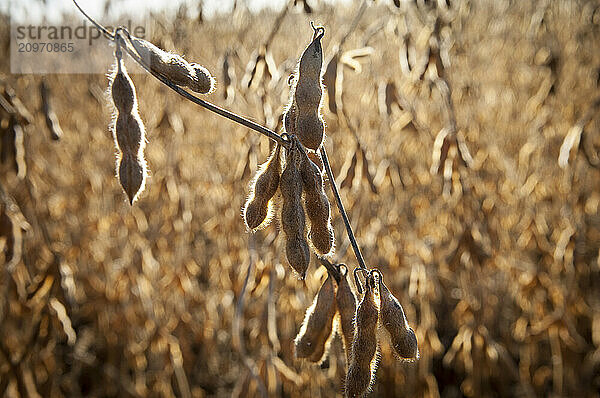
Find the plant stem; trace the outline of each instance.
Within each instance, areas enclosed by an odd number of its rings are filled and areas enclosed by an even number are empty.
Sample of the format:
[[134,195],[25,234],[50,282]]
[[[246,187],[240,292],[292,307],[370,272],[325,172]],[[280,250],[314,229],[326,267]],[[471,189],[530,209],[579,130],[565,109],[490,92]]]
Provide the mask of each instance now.
[[346,230],[360,268],[367,269],[365,262],[355,237],[348,217],[346,212],[337,187],[332,169],[331,169],[326,152],[325,147],[322,145],[320,152],[329,181],[331,187],[336,201],[336,203],[344,222]]
[[73,2],[80,12],[98,29],[105,35],[112,40],[115,40],[115,35],[109,32],[105,27],[98,23],[83,10],[79,5],[76,0],[73,0]]

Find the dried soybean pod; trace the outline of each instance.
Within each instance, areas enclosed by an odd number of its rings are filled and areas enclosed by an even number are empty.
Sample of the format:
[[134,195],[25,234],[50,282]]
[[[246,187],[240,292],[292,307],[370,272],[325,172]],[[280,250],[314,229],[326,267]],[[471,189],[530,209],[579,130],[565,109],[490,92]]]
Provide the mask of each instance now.
[[111,94],[116,110],[121,113],[130,113],[136,105],[137,100],[133,83],[130,78],[121,57],[117,55],[117,66],[110,85]]
[[186,86],[190,85],[197,75],[194,68],[184,59],[179,55],[167,52],[159,48],[153,44],[145,40],[130,36],[131,42],[144,61],[149,64],[151,70],[164,76],[177,85],[182,86]]
[[329,255],[332,252],[334,240],[334,235],[331,223],[331,215],[329,202],[324,190],[322,174],[316,165],[308,158],[303,151],[301,161],[301,173],[303,185],[303,189],[305,193],[305,201],[306,213],[311,223],[309,235],[310,240],[315,251],[321,257]]
[[123,153],[121,158],[118,161],[118,175],[120,183],[128,197],[131,205],[135,201],[144,188],[147,173],[145,160],[142,157],[133,155],[129,153]]
[[245,205],[243,211],[244,218],[246,225],[249,230],[254,231],[266,227],[269,223],[272,217],[272,198],[278,190],[281,171],[280,154],[280,146],[278,143],[271,153],[268,159],[259,169],[253,182],[251,192]]
[[195,75],[191,81],[188,86],[191,90],[201,94],[208,94],[214,91],[215,85],[215,79],[206,68],[198,64],[193,63],[191,66],[195,73]]
[[348,273],[348,267],[344,264],[339,264],[340,276],[340,280],[336,294],[336,304],[340,319],[341,332],[348,364],[350,362],[352,345],[354,334],[354,319],[356,308],[356,299],[350,285],[347,277]]
[[321,79],[321,73],[323,61],[323,55],[321,41],[325,30],[321,27],[316,28],[313,26],[315,32],[313,40],[307,47],[301,56],[298,68],[298,77],[295,89],[295,102],[297,110],[296,129],[296,134],[304,146],[316,151],[320,146],[323,140],[324,132],[324,123],[320,115],[320,108],[323,89]]
[[408,324],[403,308],[397,299],[390,291],[383,281],[380,271],[375,271],[380,274],[379,281],[379,288],[381,305],[380,308],[380,321],[388,332],[390,336],[393,348],[398,356],[403,359],[414,360],[418,359],[419,355],[418,345],[416,336],[413,330]]
[[327,350],[327,344],[332,333],[333,325],[333,319],[335,315],[335,289],[332,276],[328,276],[315,297],[312,304],[307,310],[302,326],[295,340],[295,352],[297,358],[307,358],[313,362],[320,362]]
[[288,261],[294,270],[304,279],[310,260],[310,251],[304,235],[305,225],[305,216],[301,201],[302,189],[302,180],[299,168],[299,155],[298,150],[293,144],[288,151],[288,155],[286,161],[286,166],[282,173],[280,180],[280,186],[283,202],[281,214],[281,221],[286,240],[286,254]]
[[311,24],[315,34],[311,42],[304,51],[299,61],[297,86],[306,84],[307,91],[314,90],[317,92],[318,100],[314,96],[300,97],[298,101],[299,106],[302,107],[309,104],[318,105],[320,101],[320,97],[322,93],[321,88],[321,73],[323,61],[323,54],[321,42],[324,32],[324,27],[315,27]]
[[366,280],[366,288],[363,298],[356,311],[355,320],[355,332],[352,344],[352,354],[346,378],[345,391],[347,397],[361,397],[369,388],[373,382],[376,368],[377,356],[377,334],[378,310],[374,295],[375,285],[373,273],[369,273]]
[[321,363],[327,356],[332,338],[334,337],[333,328],[333,324],[336,312],[335,299],[335,289],[332,276],[330,274],[322,286],[319,292],[319,297],[323,292],[324,300],[327,304],[326,320],[325,325],[317,337],[315,345],[315,349],[309,360],[315,363]]
[[147,174],[147,167],[144,159],[145,137],[145,127],[138,113],[135,89],[123,63],[121,50],[118,45],[115,54],[117,61],[117,67],[110,86],[111,94],[117,113],[113,128],[113,134],[116,146],[119,151],[117,159],[117,174],[119,181],[131,204],[135,201],[144,188]]

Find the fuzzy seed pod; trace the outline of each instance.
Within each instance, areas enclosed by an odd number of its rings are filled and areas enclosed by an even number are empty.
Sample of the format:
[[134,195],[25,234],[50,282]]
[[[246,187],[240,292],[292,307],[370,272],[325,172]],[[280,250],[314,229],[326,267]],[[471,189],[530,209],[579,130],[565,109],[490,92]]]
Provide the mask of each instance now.
[[136,101],[135,88],[128,74],[122,59],[118,59],[116,72],[112,78],[111,86],[110,88],[112,97],[116,110],[120,113],[130,113],[136,105],[137,99]]
[[321,41],[324,32],[324,28],[315,28],[315,35],[313,40],[305,50],[301,56],[298,68],[298,78],[295,86],[294,95],[294,101],[297,110],[296,127],[295,133],[298,137],[304,146],[316,151],[320,146],[323,140],[324,132],[324,123],[320,115],[321,100],[323,91],[321,79],[321,73],[323,61],[323,55]]
[[253,232],[257,230],[265,227],[269,224],[272,214],[272,199],[277,191],[279,184],[281,170],[280,155],[280,145],[278,144],[271,153],[267,161],[259,168],[250,193],[243,210],[244,218],[247,228]]
[[323,179],[319,168],[303,152],[302,160],[300,168],[303,185],[306,213],[311,223],[309,237],[315,251],[319,256],[326,256],[331,254],[334,244],[334,235],[331,223],[331,215],[329,202],[324,190],[323,183]]
[[[354,336],[354,319],[356,308],[356,299],[350,285],[347,277],[348,273],[348,267],[342,264],[340,267],[340,280],[336,294],[336,301],[337,311],[339,312],[341,332],[348,363],[350,362],[352,344]],[[342,272],[342,266],[345,271]]]
[[135,201],[144,188],[147,173],[145,160],[141,157],[127,153],[123,153],[122,157],[118,161],[118,177],[121,185],[128,197],[131,205]]
[[132,43],[144,61],[149,64],[151,70],[166,77],[173,83],[180,86],[186,86],[193,85],[196,78],[196,73],[193,67],[182,56],[164,51],[148,41],[142,39],[131,37]]
[[110,86],[111,94],[117,112],[113,124],[113,136],[119,153],[117,157],[117,174],[119,181],[131,204],[135,201],[144,188],[147,174],[147,167],[144,159],[145,137],[145,128],[138,112],[135,88],[127,72],[121,56],[121,51],[118,47],[116,52],[117,64]]
[[355,320],[355,332],[352,347],[352,354],[346,378],[345,392],[347,397],[361,397],[369,388],[374,380],[377,358],[377,336],[378,308],[376,303],[374,293],[375,287],[374,276],[371,274],[367,277],[365,294],[356,311]]
[[295,340],[295,352],[297,358],[307,358],[311,361],[316,363],[321,362],[327,351],[333,327],[333,321],[335,314],[335,291],[332,277],[328,276],[315,297],[312,304],[307,310],[303,324]]
[[286,236],[286,253],[288,261],[292,267],[300,276],[303,279],[309,264],[310,258],[310,252],[304,235],[305,225],[305,216],[301,201],[302,189],[302,180],[299,168],[300,155],[295,147],[288,151],[288,157],[286,161],[286,166],[280,178],[280,186],[283,202],[281,216],[282,228]]
[[192,91],[202,94],[208,94],[214,91],[215,85],[215,79],[206,68],[198,64],[193,63],[191,66],[195,73],[195,77],[193,78],[188,86]]
[[381,304],[380,313],[380,321],[389,333],[394,350],[400,358],[412,360],[418,359],[419,353],[416,335],[413,330],[408,324],[403,308],[397,299],[389,290],[380,276],[379,281],[379,288]]

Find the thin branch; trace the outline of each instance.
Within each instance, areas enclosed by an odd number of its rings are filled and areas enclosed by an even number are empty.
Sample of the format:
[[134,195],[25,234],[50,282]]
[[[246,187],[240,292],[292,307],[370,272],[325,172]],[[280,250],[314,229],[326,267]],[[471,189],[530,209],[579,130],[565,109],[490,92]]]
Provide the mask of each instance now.
[[98,23],[83,10],[79,5],[76,0],[73,0],[73,2],[80,12],[98,29],[105,35],[112,40],[115,40],[115,35],[109,32],[105,27]]
[[359,9],[355,15],[353,20],[350,25],[350,26],[345,34],[340,41],[338,45],[340,50],[345,42],[348,38],[354,31],[357,27],[359,22],[363,15],[368,5],[366,0],[363,0]]
[[280,13],[277,17],[275,21],[271,31],[266,41],[265,42],[265,48],[268,49],[271,43],[271,42],[277,33],[279,29],[282,24],[284,18],[287,14],[290,7],[291,3],[292,2],[288,1],[281,12]]
[[351,225],[340,196],[335,180],[334,175],[330,166],[324,145],[323,145],[320,151],[326,171],[336,202],[338,208],[345,224],[346,230],[360,268],[367,269],[366,265],[355,237]]

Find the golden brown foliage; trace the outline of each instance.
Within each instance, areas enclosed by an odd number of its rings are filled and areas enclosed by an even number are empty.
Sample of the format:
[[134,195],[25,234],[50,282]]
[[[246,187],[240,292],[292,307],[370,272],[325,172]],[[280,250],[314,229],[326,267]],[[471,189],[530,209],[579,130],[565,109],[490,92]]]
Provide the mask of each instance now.
[[[435,136],[447,123],[439,92],[425,74],[423,82],[403,73],[399,59],[400,38],[405,36],[407,60],[416,72],[428,40],[416,40],[432,30],[411,12],[392,14],[381,1],[368,8],[346,48],[359,48],[370,25],[382,26],[368,43],[377,51],[363,65],[363,72],[344,71],[343,105],[368,155],[378,193],[374,195],[362,177],[361,154],[357,155],[354,182],[340,191],[367,261],[383,270],[387,286],[400,302],[419,342],[420,358],[416,364],[394,360],[393,348],[382,339],[380,362],[372,396],[448,397],[455,396],[595,396],[600,387],[599,326],[600,173],[591,163],[600,146],[598,112],[583,127],[579,145],[572,145],[564,170],[558,163],[562,142],[598,97],[598,1],[457,2],[415,1],[419,8],[448,3],[450,9],[424,9],[444,22],[440,35],[442,62],[447,52],[450,62],[444,73],[450,84],[457,125],[474,160],[471,169],[454,161],[449,180],[454,189],[444,198],[444,178],[430,173]],[[150,77],[132,74],[150,142],[145,155],[153,171],[144,195],[133,207],[126,205],[114,172],[114,145],[105,127],[111,118],[103,94],[107,79],[101,75],[46,76],[53,106],[65,134],[59,142],[49,140],[40,106],[39,75],[10,75],[9,57],[0,58],[0,80],[15,89],[0,98],[0,126],[3,160],[0,182],[15,202],[3,218],[0,240],[0,347],[12,357],[11,363],[0,350],[0,395],[22,396],[182,396],[187,384],[192,396],[259,396],[259,380],[273,396],[333,396],[340,391],[346,361],[339,340],[332,341],[327,369],[294,360],[293,343],[306,308],[322,282],[322,267],[308,272],[303,286],[288,272],[283,236],[274,227],[248,235],[239,214],[247,195],[245,188],[260,163],[272,152],[266,140],[181,100]],[[228,63],[238,77],[277,16],[266,11],[255,16],[239,8],[235,13],[202,22],[157,16],[148,40],[182,52],[211,70],[219,70],[226,49],[236,50]],[[311,18],[328,28],[323,43],[325,60],[357,8],[322,4],[310,16],[290,12],[270,50],[283,75],[290,73],[306,43]],[[231,109],[262,121],[264,97],[278,117],[289,94],[285,80],[259,94],[241,90],[235,78]],[[329,159],[337,177],[356,152],[356,142],[336,116],[324,109]],[[246,356],[232,349],[234,314],[248,263],[253,263],[241,316],[240,334]],[[384,124],[377,103],[379,83],[391,82],[413,110],[393,101]],[[355,266],[336,208],[331,209],[337,237],[336,261]],[[19,124],[20,159],[27,172],[17,175],[14,169],[14,128]],[[0,45],[9,54],[9,20],[1,19]],[[222,106],[225,85],[219,80],[214,96]],[[244,358],[254,359],[256,379],[249,371]],[[14,107],[24,106],[32,123]]]

